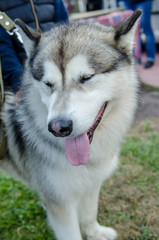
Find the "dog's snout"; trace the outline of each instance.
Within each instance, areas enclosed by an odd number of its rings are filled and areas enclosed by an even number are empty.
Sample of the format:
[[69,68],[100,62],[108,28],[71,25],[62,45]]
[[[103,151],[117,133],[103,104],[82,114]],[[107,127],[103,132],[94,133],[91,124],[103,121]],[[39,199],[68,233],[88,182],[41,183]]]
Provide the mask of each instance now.
[[48,130],[52,133],[53,133],[54,136],[58,137],[62,137],[69,136],[71,134],[73,126],[73,124],[71,120],[67,120],[61,119],[60,120],[56,119],[56,120],[51,121],[48,126]]

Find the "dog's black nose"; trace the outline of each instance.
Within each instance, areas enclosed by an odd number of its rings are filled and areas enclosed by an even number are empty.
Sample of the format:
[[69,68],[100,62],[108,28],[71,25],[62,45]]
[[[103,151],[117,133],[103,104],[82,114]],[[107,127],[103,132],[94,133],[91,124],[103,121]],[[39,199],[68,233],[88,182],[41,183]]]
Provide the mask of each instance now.
[[56,120],[51,121],[48,126],[48,129],[54,136],[58,137],[62,137],[69,136],[71,134],[73,126],[73,124],[71,120],[67,120],[61,119],[60,120],[56,119]]

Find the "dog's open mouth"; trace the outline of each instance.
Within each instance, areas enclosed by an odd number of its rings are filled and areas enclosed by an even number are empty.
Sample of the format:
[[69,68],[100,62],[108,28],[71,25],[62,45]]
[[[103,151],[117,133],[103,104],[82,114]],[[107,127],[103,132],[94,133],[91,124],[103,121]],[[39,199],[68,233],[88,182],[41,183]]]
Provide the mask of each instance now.
[[89,129],[87,133],[89,140],[90,144],[92,142],[93,136],[95,130],[99,124],[103,116],[105,109],[107,105],[107,102],[103,104],[97,116],[96,117],[96,118],[91,128]]
[[81,165],[85,165],[88,161],[90,153],[90,143],[92,142],[93,136],[95,130],[99,124],[102,118],[107,105],[107,102],[102,105],[102,106],[96,117],[94,122],[90,129],[86,132],[82,134],[79,136],[73,138],[69,138],[65,139],[65,150],[66,156],[68,160],[72,165],[76,166]]

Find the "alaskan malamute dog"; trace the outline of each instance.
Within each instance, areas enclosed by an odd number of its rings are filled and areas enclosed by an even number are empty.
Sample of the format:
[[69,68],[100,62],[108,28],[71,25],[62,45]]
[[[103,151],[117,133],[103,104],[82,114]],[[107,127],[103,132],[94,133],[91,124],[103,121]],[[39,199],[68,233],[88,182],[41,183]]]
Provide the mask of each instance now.
[[0,161],[1,169],[12,176],[18,179],[37,191],[46,208],[49,224],[54,231],[58,240],[83,240],[82,236],[89,240],[112,240],[117,237],[116,231],[111,228],[100,226],[96,220],[97,214],[99,192],[103,181],[109,177],[118,165],[118,157],[121,143],[133,119],[137,101],[137,90],[138,82],[134,67],[134,62],[132,53],[134,34],[141,11],[137,10],[125,21],[115,27],[108,27],[98,24],[71,24],[59,26],[44,34],[38,33],[29,28],[19,20],[15,21],[19,25],[28,57],[26,61],[21,90],[19,104],[15,103],[14,98],[11,94],[6,95],[6,101],[3,108],[2,117],[8,143],[8,150],[4,159]]

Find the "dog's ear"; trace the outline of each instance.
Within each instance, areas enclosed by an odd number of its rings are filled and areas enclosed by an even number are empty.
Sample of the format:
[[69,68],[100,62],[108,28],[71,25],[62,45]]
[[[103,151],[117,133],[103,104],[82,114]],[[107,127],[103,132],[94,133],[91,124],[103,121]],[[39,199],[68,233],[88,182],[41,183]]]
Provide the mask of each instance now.
[[130,50],[132,50],[134,41],[134,38],[135,32],[137,28],[139,18],[142,12],[140,9],[137,9],[133,14],[124,21],[120,23],[120,24],[114,27],[115,31],[114,39],[115,41],[116,42],[123,46],[128,46],[126,47]]
[[15,22],[16,26],[17,25],[19,32],[22,37],[24,48],[26,52],[28,57],[30,56],[30,54],[35,47],[38,43],[41,37],[41,33],[38,32],[27,26],[24,22],[19,19],[16,19]]

